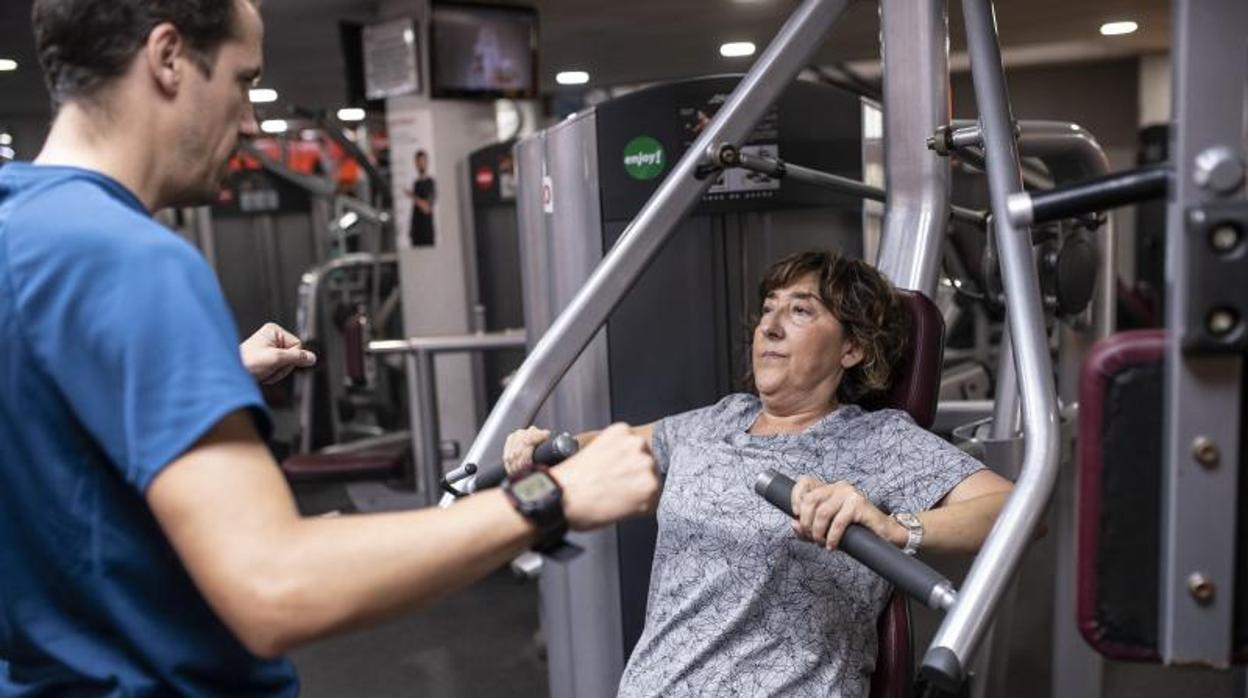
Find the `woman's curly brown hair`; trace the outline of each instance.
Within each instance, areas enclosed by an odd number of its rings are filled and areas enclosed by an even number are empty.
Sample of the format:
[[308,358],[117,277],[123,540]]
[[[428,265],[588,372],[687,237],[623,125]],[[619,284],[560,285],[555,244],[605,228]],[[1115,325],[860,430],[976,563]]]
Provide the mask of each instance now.
[[[816,250],[794,254],[778,261],[767,270],[759,286],[759,306],[773,292],[790,286],[809,273],[817,277],[821,301],[843,326],[845,339],[863,349],[863,360],[846,371],[839,385],[836,396],[839,402],[858,404],[869,409],[881,406],[907,343],[909,318],[892,284],[878,270],[861,260],[845,258],[833,252]],[[752,369],[746,384],[753,388]]]

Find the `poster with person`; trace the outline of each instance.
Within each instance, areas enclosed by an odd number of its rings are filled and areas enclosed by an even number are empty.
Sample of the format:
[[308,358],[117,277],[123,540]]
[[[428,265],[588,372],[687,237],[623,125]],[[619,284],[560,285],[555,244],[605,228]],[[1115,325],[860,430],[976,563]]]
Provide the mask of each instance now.
[[420,148],[414,153],[413,160],[416,170],[416,175],[410,188],[404,190],[411,203],[411,212],[408,232],[409,242],[412,247],[434,246],[434,226],[433,211],[436,199],[436,182],[429,173],[429,160],[427,152]]

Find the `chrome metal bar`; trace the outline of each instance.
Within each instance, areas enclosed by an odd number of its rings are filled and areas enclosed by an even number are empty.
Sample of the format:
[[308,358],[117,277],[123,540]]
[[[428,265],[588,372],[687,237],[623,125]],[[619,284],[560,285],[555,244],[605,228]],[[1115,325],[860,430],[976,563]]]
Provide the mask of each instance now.
[[943,400],[938,403],[932,430],[943,434],[968,423],[985,419],[992,415],[994,400]]
[[415,369],[415,384],[419,395],[418,412],[419,433],[412,433],[419,455],[419,468],[423,465],[423,476],[422,489],[431,505],[439,498],[439,481],[442,475],[442,465],[440,429],[438,410],[436,375],[434,368],[434,353],[418,349],[412,356],[411,366]]
[[887,198],[884,190],[853,179],[754,154],[742,152],[737,155],[736,162],[742,168],[760,172],[778,178],[788,178],[832,189],[856,197],[883,202]]
[[[884,189],[842,176],[805,167],[776,159],[745,153],[739,153],[734,157],[737,166],[781,179],[787,178],[823,187],[868,200],[886,202],[887,195]],[[986,211],[979,211],[956,205],[950,205],[950,217],[981,228],[986,227],[988,217]]]
[[[502,331],[502,332],[420,336],[399,340],[376,340],[369,343],[367,352],[378,355],[399,354],[405,357],[408,375],[411,434],[414,452],[417,456],[417,491],[427,496],[430,504],[437,503],[443,474],[440,429],[438,418],[436,374],[434,370],[434,358],[437,354],[470,352],[474,353],[524,347],[528,339],[524,329]],[[457,470],[447,476],[448,482],[454,482],[466,476]]]
[[806,0],[792,14],[707,127],[671,171],[579,291],[535,346],[496,404],[465,457],[465,463],[477,464],[499,459],[508,432],[527,424],[556,384],[606,320],[610,312],[629,289],[678,224],[712,183],[710,178],[698,179],[698,171],[713,144],[740,144],[823,42],[825,36],[846,6],[848,0]]
[[376,340],[369,343],[368,352],[376,354],[384,354],[422,352],[433,354],[484,351],[513,348],[523,348],[527,341],[526,331],[522,329],[513,329],[498,332],[419,336],[396,340]]
[[1021,427],[1020,420],[1020,404],[1019,385],[1009,325],[1007,316],[1006,329],[1002,334],[996,373],[996,387],[991,432],[991,438],[997,440],[1009,439],[1017,436]]
[[887,198],[878,267],[895,285],[934,297],[938,275],[940,251],[948,220],[951,175],[949,161],[927,148],[927,137],[950,120],[947,17],[945,0],[883,0],[881,7],[882,60],[886,67],[883,83],[884,148]]
[[[1010,331],[1020,386],[1023,422],[1026,437],[1022,472],[1012,492],[962,585],[957,602],[945,618],[923,660],[922,673],[939,686],[953,688],[961,685],[971,658],[1009,582],[1054,487],[1058,471],[1059,429],[1051,366],[1033,250],[1028,232],[1015,229],[1006,216],[998,215],[993,220],[1000,255]],[[992,9],[989,0],[964,0],[963,6],[974,87],[985,145],[988,180],[993,210],[1005,212],[1007,196],[1022,189],[1021,170]]]

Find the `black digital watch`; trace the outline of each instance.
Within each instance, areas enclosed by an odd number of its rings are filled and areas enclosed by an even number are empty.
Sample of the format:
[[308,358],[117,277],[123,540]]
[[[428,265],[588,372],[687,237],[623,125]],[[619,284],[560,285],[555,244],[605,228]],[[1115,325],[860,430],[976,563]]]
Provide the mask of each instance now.
[[558,483],[549,473],[547,467],[536,464],[508,477],[501,485],[508,498],[520,513],[534,523],[540,530],[538,541],[533,547],[535,551],[548,554],[554,552],[565,545],[563,540],[568,528],[562,505],[562,490]]

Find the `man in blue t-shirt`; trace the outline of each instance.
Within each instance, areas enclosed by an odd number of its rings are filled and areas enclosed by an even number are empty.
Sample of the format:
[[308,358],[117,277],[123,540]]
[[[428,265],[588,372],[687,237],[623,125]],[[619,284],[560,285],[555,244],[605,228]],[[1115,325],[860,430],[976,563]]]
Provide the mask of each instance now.
[[0,175],[0,444],[0,696],[293,695],[298,684],[284,651],[310,640],[384,619],[472,582],[565,525],[580,531],[654,509],[659,486],[654,464],[641,437],[618,425],[550,474],[530,474],[541,487],[479,493],[448,509],[308,520],[299,517],[289,489],[262,440],[270,425],[255,380],[272,380],[311,360],[287,333],[268,326],[241,348],[214,273],[192,247],[152,220],[150,212],[167,206],[199,204],[215,195],[238,139],[258,131],[247,93],[261,71],[262,21],[253,0],[35,0],[32,13],[38,51],[57,113],[45,146],[33,164],[11,163]]

